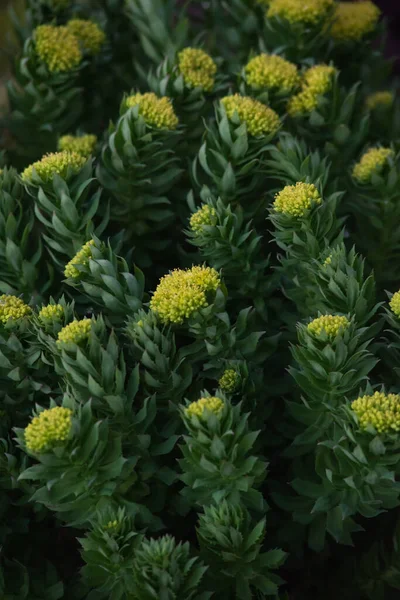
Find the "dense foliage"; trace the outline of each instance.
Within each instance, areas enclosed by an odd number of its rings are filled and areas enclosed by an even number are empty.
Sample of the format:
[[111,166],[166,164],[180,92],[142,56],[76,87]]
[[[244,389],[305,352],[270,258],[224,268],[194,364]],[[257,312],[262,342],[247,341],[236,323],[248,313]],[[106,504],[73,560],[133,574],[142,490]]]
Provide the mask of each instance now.
[[0,204],[0,597],[5,600],[174,600],[277,598],[282,600],[398,598],[400,584],[400,111],[390,64],[383,58],[381,46],[385,25],[374,3],[325,0],[213,0],[180,6],[173,0],[26,0],[25,16],[12,18],[18,47],[8,88],[9,111],[2,124]]

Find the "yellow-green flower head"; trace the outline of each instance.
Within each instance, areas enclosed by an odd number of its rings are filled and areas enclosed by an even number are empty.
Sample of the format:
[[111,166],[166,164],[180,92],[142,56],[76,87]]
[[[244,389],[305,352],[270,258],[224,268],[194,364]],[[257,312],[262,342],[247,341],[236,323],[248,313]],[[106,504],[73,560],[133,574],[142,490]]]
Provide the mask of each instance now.
[[61,322],[64,316],[64,309],[62,305],[58,304],[51,304],[46,306],[45,306],[40,310],[38,315],[39,319],[43,322],[50,321],[56,321]]
[[184,48],[178,55],[178,67],[181,74],[186,85],[192,88],[201,87],[205,91],[210,91],[214,88],[215,75],[217,71],[217,67],[215,62],[207,53],[200,49],[192,48]]
[[73,258],[66,266],[64,272],[65,277],[75,279],[79,278],[80,272],[75,265],[81,265],[86,266],[89,262],[92,255],[92,247],[95,243],[94,240],[90,240],[82,246],[82,247]]
[[114,521],[109,521],[104,527],[104,529],[110,531],[110,530],[114,531],[118,529],[120,524],[118,520],[112,520]]
[[211,226],[215,225],[217,220],[216,215],[216,209],[207,205],[203,205],[198,211],[191,216],[190,221],[190,226],[191,230],[195,233],[201,233],[204,226]]
[[250,60],[245,68],[246,78],[247,83],[254,89],[265,88],[269,90],[276,90],[288,93],[292,91],[298,84],[300,80],[296,65],[288,61],[277,55],[269,55],[264,53],[257,56]]
[[144,94],[138,93],[126,98],[125,103],[128,108],[139,105],[139,113],[143,118],[147,124],[159,129],[175,130],[178,125],[178,118],[174,111],[171,99],[165,96],[160,98],[155,95],[157,94],[150,92]]
[[164,323],[172,323],[181,324],[187,318],[200,309],[209,305],[207,296],[207,292],[215,292],[220,284],[220,278],[217,271],[209,267],[199,266],[195,266],[187,270],[175,270],[162,278],[154,293],[150,303],[151,310],[155,312],[160,320]]
[[5,324],[10,320],[18,320],[31,313],[31,308],[27,305],[21,299],[17,297],[12,295],[7,295],[5,294],[0,296],[0,322]]
[[351,407],[358,419],[361,429],[365,430],[369,427],[373,427],[378,433],[392,432],[396,432],[400,431],[400,395],[394,394],[386,394],[382,392],[376,392],[372,395],[365,395],[352,402]]
[[95,23],[93,21],[80,19],[72,19],[67,23],[67,27],[72,34],[78,39],[84,49],[88,54],[95,55],[99,53],[106,37],[102,29]]
[[331,264],[332,262],[332,254],[328,256],[324,261],[323,266],[327,266]]
[[327,16],[330,10],[334,4],[334,0],[271,0],[267,15],[268,18],[275,17],[279,17],[285,19],[293,24],[298,23],[306,25],[311,25],[316,24],[324,20]]
[[368,0],[367,1],[349,2],[341,2],[337,3],[335,8],[334,19],[331,30],[331,34],[334,39],[340,41],[360,41],[366,35],[372,32],[376,27],[380,14],[379,8],[372,2]]
[[390,307],[392,311],[396,316],[400,318],[400,291],[399,291],[394,294],[393,295],[389,303]]
[[233,369],[226,369],[223,374],[219,380],[218,384],[220,388],[224,391],[228,393],[233,393],[237,388],[240,380],[240,376],[238,372]]
[[50,72],[66,72],[72,70],[78,66],[82,60],[82,56],[77,37],[65,26],[58,27],[51,25],[39,25],[34,32],[34,36],[36,47],[36,51],[39,57],[47,66]]
[[97,135],[87,134],[81,136],[65,135],[60,138],[58,144],[58,150],[61,151],[75,152],[85,157],[89,157],[94,152],[97,142]]
[[389,91],[379,91],[369,95],[366,99],[366,105],[369,110],[374,110],[378,108],[383,108],[388,107],[392,105],[394,101],[394,96],[393,92]]
[[332,340],[337,337],[339,333],[342,333],[345,329],[349,327],[350,323],[346,316],[332,315],[325,315],[317,318],[310,322],[307,327],[308,331],[313,335],[317,337],[321,336],[322,333],[325,333],[330,340]]
[[47,452],[56,446],[62,445],[68,438],[72,427],[72,411],[64,407],[56,407],[42,411],[38,416],[34,417],[29,425],[25,428],[25,443],[27,448],[30,452],[39,454]]
[[21,176],[22,180],[28,183],[33,179],[33,169],[43,182],[50,182],[56,174],[65,179],[70,172],[75,173],[79,172],[88,159],[86,157],[74,152],[62,151],[64,152],[50,153],[46,155],[40,160],[27,167],[23,172]]
[[224,403],[222,399],[217,397],[203,397],[196,401],[191,403],[188,407],[185,408],[185,412],[186,416],[191,417],[196,416],[200,419],[207,415],[207,412],[214,414],[219,417],[224,407]]
[[334,75],[338,72],[335,67],[326,65],[316,65],[306,71],[303,76],[301,83],[301,91],[290,99],[287,106],[287,111],[289,115],[294,116],[311,113],[318,105],[318,97],[325,94],[331,89]]
[[240,121],[246,123],[247,128],[249,133],[254,136],[262,136],[276,133],[280,126],[280,118],[276,112],[262,103],[250,97],[242,96],[239,94],[235,94],[222,98],[221,102],[225,109],[227,116],[231,119],[236,112]]
[[273,207],[275,211],[293,217],[302,217],[316,204],[320,204],[322,201],[318,191],[314,184],[298,182],[294,185],[289,185],[284,187],[275,197]]
[[358,182],[364,184],[370,182],[373,175],[380,174],[388,161],[388,158],[394,156],[394,152],[389,148],[380,147],[382,148],[373,148],[364,153],[359,162],[354,166],[352,174],[354,179]]
[[89,336],[91,331],[91,327],[92,323],[90,319],[85,318],[81,320],[75,320],[69,324],[64,327],[58,334],[57,347],[62,348],[64,344],[79,344],[82,342],[87,340]]

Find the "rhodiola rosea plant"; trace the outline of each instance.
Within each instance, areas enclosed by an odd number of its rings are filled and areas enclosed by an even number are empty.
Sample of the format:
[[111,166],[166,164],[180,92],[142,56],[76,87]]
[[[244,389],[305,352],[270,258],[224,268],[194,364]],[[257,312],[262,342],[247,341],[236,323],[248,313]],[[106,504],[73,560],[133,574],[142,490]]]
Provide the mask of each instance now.
[[161,600],[342,598],[381,600],[397,598],[400,588],[400,208],[400,112],[390,63],[382,57],[385,23],[378,7],[371,1],[299,0],[243,0],[177,3],[172,0],[27,0],[23,14],[13,14],[15,56],[8,88],[8,111],[3,117],[0,186],[0,597],[9,600]]

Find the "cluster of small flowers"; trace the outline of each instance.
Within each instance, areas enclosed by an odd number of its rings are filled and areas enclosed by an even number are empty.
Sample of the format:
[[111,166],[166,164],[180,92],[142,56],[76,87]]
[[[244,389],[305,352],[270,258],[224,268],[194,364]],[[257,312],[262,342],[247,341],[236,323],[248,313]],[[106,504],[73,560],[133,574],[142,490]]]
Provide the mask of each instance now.
[[374,110],[380,108],[388,107],[392,105],[394,101],[394,96],[393,92],[387,90],[385,91],[379,91],[369,95],[366,100],[366,105],[369,110]]
[[300,79],[296,65],[288,61],[277,55],[270,55],[263,53],[251,59],[245,67],[246,79],[249,86],[256,90],[264,88],[270,90],[277,90],[283,93],[289,93],[296,88],[299,83]]
[[94,240],[89,240],[89,241],[82,246],[82,247],[73,258],[66,266],[64,272],[65,277],[69,278],[76,279],[80,276],[80,271],[76,267],[76,265],[86,266],[89,262],[92,255],[92,247],[95,243]]
[[372,2],[368,0],[359,2],[337,2],[333,18],[333,22],[330,33],[335,40],[342,42],[355,41],[359,41],[365,36],[373,31],[377,24],[380,14],[379,8]]
[[40,310],[38,314],[38,318],[43,322],[50,321],[61,321],[64,316],[64,309],[62,305],[58,304],[52,304],[45,306]]
[[305,2],[301,0],[271,0],[267,15],[268,18],[277,17],[287,20],[290,24],[299,23],[307,25],[314,25],[323,22],[329,14],[334,4],[334,0],[309,0]]
[[41,160],[34,163],[26,168],[21,175],[22,180],[27,183],[32,182],[34,171],[39,178],[44,182],[50,182],[56,174],[65,179],[69,173],[77,173],[83,166],[86,162],[87,158],[76,152],[62,151],[64,152],[50,153],[44,156]]
[[228,393],[233,393],[237,388],[240,381],[240,376],[238,372],[233,369],[226,369],[219,380],[218,384],[221,390]]
[[96,135],[90,134],[77,136],[69,135],[65,135],[60,138],[58,144],[58,150],[61,151],[75,152],[85,157],[89,157],[92,153],[93,154],[98,140]]
[[34,32],[34,36],[36,52],[39,57],[52,73],[59,73],[71,71],[79,66],[83,57],[82,51],[86,52],[93,55],[98,54],[105,40],[105,34],[94,22],[81,19],[73,19],[64,26],[46,25],[41,25],[36,28]]
[[273,207],[275,211],[293,217],[303,217],[313,206],[322,202],[321,198],[317,189],[314,184],[298,182],[294,185],[289,185],[284,187],[275,197]]
[[51,450],[54,446],[62,444],[67,440],[71,430],[72,424],[72,411],[64,407],[56,407],[42,411],[38,416],[34,417],[30,424],[25,428],[25,441],[27,449],[31,452],[36,453],[43,453]]
[[379,433],[384,433],[392,431],[396,432],[400,432],[400,395],[394,394],[386,394],[383,392],[376,392],[372,395],[366,395],[358,398],[352,402],[351,407],[358,419],[361,429],[366,429],[372,427]]
[[221,102],[229,119],[233,118],[236,113],[240,121],[246,123],[248,131],[252,136],[262,136],[275,134],[278,130],[281,124],[280,119],[277,113],[269,107],[262,103],[250,97],[242,96],[239,93],[222,98]]
[[150,92],[145,94],[137,93],[126,98],[125,103],[127,108],[138,106],[139,115],[141,115],[147,124],[158,129],[174,130],[178,125],[178,118],[175,113],[172,104],[171,99],[165,96],[160,98],[155,95],[157,94]]
[[27,305],[19,298],[15,296],[4,294],[0,296],[0,322],[5,324],[10,320],[18,320],[31,313],[31,308]]
[[216,221],[216,209],[207,205],[203,205],[198,211],[191,216],[190,221],[190,227],[193,232],[197,234],[201,233],[204,226],[211,226],[215,225]]
[[87,340],[89,336],[91,331],[92,322],[89,318],[85,318],[81,320],[75,320],[69,324],[64,327],[58,334],[57,345],[60,348],[67,344],[79,344],[82,342]]
[[394,152],[389,148],[380,147],[382,148],[373,148],[364,153],[359,162],[354,166],[352,174],[354,179],[359,183],[364,184],[369,183],[373,175],[377,175],[381,173],[389,158],[394,156]]
[[207,292],[215,292],[220,284],[220,278],[216,270],[206,267],[195,266],[187,270],[175,270],[162,278],[154,293],[150,303],[151,310],[156,313],[159,319],[164,323],[172,323],[181,324],[187,318],[200,309],[208,306]]
[[219,416],[224,408],[224,403],[222,399],[218,397],[203,397],[198,400],[193,402],[185,408],[185,412],[186,416],[191,417],[195,416],[201,419],[202,418],[207,415],[207,412]]
[[338,72],[335,67],[326,65],[316,65],[305,71],[301,83],[301,91],[290,99],[287,106],[287,110],[288,114],[295,117],[311,113],[318,105],[318,101],[319,97],[325,94],[331,89],[334,75]]
[[335,339],[339,334],[349,327],[350,323],[347,317],[343,316],[335,315],[324,315],[317,318],[310,322],[307,326],[308,331],[314,336],[319,337],[323,333],[331,340]]
[[185,83],[189,87],[194,88],[199,87],[208,92],[213,90],[217,69],[216,63],[207,53],[200,49],[192,48],[189,47],[182,50],[178,55],[178,67]]

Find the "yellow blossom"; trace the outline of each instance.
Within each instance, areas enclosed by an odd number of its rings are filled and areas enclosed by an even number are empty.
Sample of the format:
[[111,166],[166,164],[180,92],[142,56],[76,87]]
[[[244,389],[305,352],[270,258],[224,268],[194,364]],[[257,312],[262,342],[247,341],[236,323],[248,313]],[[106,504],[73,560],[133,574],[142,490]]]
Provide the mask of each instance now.
[[347,2],[339,2],[336,4],[333,23],[331,30],[331,34],[334,39],[340,41],[360,41],[366,35],[372,32],[376,27],[380,14],[379,8],[372,2],[368,0],[367,1]]
[[89,240],[89,241],[82,246],[82,247],[73,258],[66,266],[64,272],[65,277],[75,279],[79,277],[81,273],[76,267],[75,265],[87,266],[92,255],[92,247],[95,243],[94,240]]
[[43,411],[38,416],[34,417],[29,425],[25,428],[25,441],[27,449],[34,453],[42,453],[47,452],[54,447],[62,444],[68,439],[72,425],[72,410],[62,407],[55,407]]
[[301,182],[297,182],[296,185],[285,186],[275,197],[273,207],[276,212],[282,213],[292,217],[301,217],[316,204],[320,204],[322,201],[318,191],[314,184],[305,183]]
[[207,413],[212,413],[219,417],[224,407],[224,403],[223,400],[217,397],[203,397],[196,401],[191,403],[188,407],[185,408],[185,414],[189,417],[197,416],[199,418],[203,418]]
[[44,322],[47,321],[61,321],[64,316],[64,309],[62,305],[58,304],[49,304],[51,305],[44,306],[39,312],[38,316],[40,320]]
[[0,322],[5,324],[10,320],[17,320],[31,313],[31,308],[27,305],[19,298],[15,296],[4,294],[0,296]]
[[245,68],[246,78],[247,83],[254,89],[265,88],[269,90],[276,90],[287,93],[291,92],[298,84],[300,79],[296,65],[288,61],[277,55],[260,54],[249,61]]
[[67,135],[63,136],[59,139],[58,146],[58,150],[61,151],[75,152],[85,157],[89,157],[94,152],[97,142],[97,135],[87,134],[79,136]]
[[398,317],[400,317],[400,291],[394,293],[389,303],[391,309],[394,314]]
[[208,267],[195,266],[187,270],[175,270],[162,278],[154,293],[150,303],[151,310],[156,313],[160,320],[165,323],[175,323],[180,324],[187,318],[200,309],[206,307],[209,303],[207,293],[215,292],[220,284],[220,279],[217,271]]
[[380,147],[382,148],[373,148],[364,153],[359,162],[354,166],[352,174],[356,181],[363,184],[370,182],[373,175],[380,174],[387,163],[389,157],[394,157],[394,152],[389,148]]
[[184,48],[178,55],[178,66],[181,74],[186,85],[193,88],[200,87],[207,91],[211,91],[214,85],[215,75],[217,71],[217,67],[214,61],[207,53],[200,49],[192,48]]
[[223,374],[219,380],[218,384],[220,388],[224,391],[228,393],[233,393],[236,389],[239,383],[240,379],[239,373],[233,369],[226,369]]
[[280,126],[280,118],[276,112],[262,103],[250,97],[242,96],[238,94],[233,95],[222,98],[221,102],[225,109],[227,116],[231,119],[236,113],[240,121],[246,123],[247,128],[249,133],[254,136],[262,136],[276,133]]
[[126,98],[125,103],[127,108],[139,105],[139,115],[141,115],[147,124],[159,129],[175,130],[178,124],[178,119],[174,111],[171,99],[165,96],[160,98],[155,95],[157,94],[150,92],[144,94],[138,93]]
[[298,23],[306,25],[313,25],[325,20],[334,4],[334,0],[271,0],[267,14],[267,18],[276,17],[288,20],[291,24]]
[[301,83],[301,91],[290,99],[287,106],[287,111],[289,115],[296,116],[310,113],[318,107],[318,97],[326,94],[332,87],[333,78],[337,71],[336,67],[325,65],[316,65],[305,71]]
[[85,318],[81,320],[75,320],[69,324],[64,327],[58,334],[57,347],[62,348],[64,344],[79,344],[82,342],[87,340],[89,336],[91,331],[91,327],[92,323],[90,319]]
[[34,36],[36,47],[36,51],[39,57],[47,66],[50,72],[64,72],[69,71],[75,68],[80,64],[82,57],[78,40],[68,28],[63,26],[59,27],[52,25],[39,25],[34,32]]
[[365,430],[369,427],[373,427],[378,433],[393,432],[400,432],[400,395],[394,394],[386,394],[383,392],[376,392],[372,395],[365,395],[352,402],[351,407],[358,419],[361,429]]
[[198,211],[191,216],[190,221],[190,227],[193,232],[197,234],[201,232],[204,226],[210,226],[215,225],[216,221],[216,209],[207,205],[203,205]]
[[27,183],[31,181],[33,177],[33,169],[42,181],[47,182],[51,181],[56,173],[65,180],[69,173],[78,173],[87,160],[87,158],[75,152],[62,151],[64,152],[53,153],[47,154],[40,160],[27,167],[23,172],[21,176],[22,180]]
[[72,19],[67,23],[67,27],[72,34],[77,38],[82,45],[83,49],[89,54],[95,55],[99,53],[102,46],[105,40],[105,33],[101,30],[97,24],[90,20],[78,19]]
[[325,315],[317,318],[310,322],[307,327],[308,331],[312,334],[317,337],[321,336],[324,332],[331,341],[338,336],[338,334],[343,332],[350,324],[349,320],[345,316],[333,315]]
[[392,105],[394,101],[394,96],[393,92],[389,91],[379,91],[369,95],[366,99],[366,104],[368,109],[372,110],[383,107],[388,107]]

